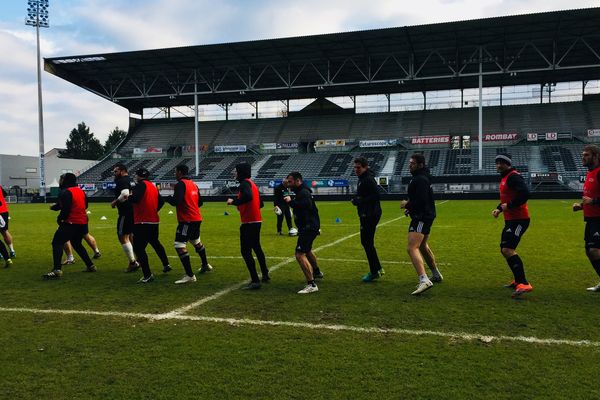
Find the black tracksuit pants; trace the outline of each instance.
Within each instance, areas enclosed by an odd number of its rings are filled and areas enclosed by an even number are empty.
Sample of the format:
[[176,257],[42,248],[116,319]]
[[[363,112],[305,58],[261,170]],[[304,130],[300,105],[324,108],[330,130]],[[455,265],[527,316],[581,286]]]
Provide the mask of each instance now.
[[254,259],[252,255],[253,250],[259,263],[263,278],[267,277],[269,272],[266,263],[265,256],[260,243],[260,238],[261,222],[256,223],[242,223],[240,227],[240,244],[241,254],[244,259],[250,275],[252,282],[258,282],[260,281],[257,273]]
[[381,269],[381,265],[377,253],[374,243],[374,239],[377,225],[380,219],[380,215],[376,216],[370,217],[360,217],[360,233],[361,243],[365,251],[369,264],[371,274],[376,274]]
[[277,231],[278,233],[282,231],[283,219],[285,218],[288,229],[288,232],[292,227],[292,220],[291,215],[290,208],[287,204],[285,205],[278,205],[281,210],[282,210],[282,214],[281,215],[277,215]]
[[151,273],[147,254],[145,249],[149,243],[152,246],[164,266],[169,264],[168,258],[164,247],[159,240],[159,224],[134,224],[133,229],[133,248],[144,275],[144,277],[149,277]]
[[61,260],[63,252],[63,248],[65,243],[70,241],[73,248],[83,261],[87,267],[90,267],[93,263],[90,258],[82,243],[83,236],[89,232],[87,224],[70,224],[65,223],[60,224],[54,235],[52,242],[54,270],[61,270]]

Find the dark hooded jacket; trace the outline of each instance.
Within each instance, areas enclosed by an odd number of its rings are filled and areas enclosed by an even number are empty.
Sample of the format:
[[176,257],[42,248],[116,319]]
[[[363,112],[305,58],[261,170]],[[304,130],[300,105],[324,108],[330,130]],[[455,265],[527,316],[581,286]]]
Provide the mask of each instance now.
[[375,180],[374,173],[368,168],[363,174],[358,177],[358,182],[356,194],[352,201],[352,203],[356,206],[359,217],[364,218],[380,217],[382,213],[380,202],[380,195],[378,186]]
[[294,222],[298,229],[299,233],[310,233],[308,232],[318,233],[320,228],[320,220],[317,207],[312,196],[312,190],[303,184],[298,187],[291,188],[295,194],[295,196],[290,203],[290,207],[292,207],[294,211]]
[[[253,197],[251,184],[246,180],[251,178],[251,165],[247,163],[240,163],[235,166],[237,173],[237,179],[240,184],[239,187],[240,198],[235,198],[232,204],[236,206],[252,201],[252,195]],[[260,207],[262,208],[264,204],[261,198],[260,201]]]
[[406,205],[406,211],[407,209],[412,220],[413,219],[433,221],[436,216],[435,201],[434,203],[433,191],[431,187],[431,176],[427,167],[415,170],[412,174],[413,176],[408,186],[407,195],[408,193],[408,202]]
[[[71,212],[73,198],[71,192],[67,189],[77,186],[77,179],[75,175],[71,173],[67,173],[62,176],[60,184],[61,193],[59,195],[57,203],[53,204],[50,208],[55,211],[61,211],[57,217],[57,221],[60,225],[61,222],[66,220]],[[88,205],[88,200],[86,195],[85,200],[85,209]]]

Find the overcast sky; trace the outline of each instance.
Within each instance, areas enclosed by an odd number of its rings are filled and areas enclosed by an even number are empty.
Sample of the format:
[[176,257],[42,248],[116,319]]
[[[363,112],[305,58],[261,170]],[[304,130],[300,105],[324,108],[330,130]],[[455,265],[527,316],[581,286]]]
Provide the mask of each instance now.
[[[50,0],[50,28],[41,29],[41,57],[52,57],[252,40],[413,25],[598,6],[598,0],[424,0],[416,1],[394,0],[307,0],[301,1],[269,0]],[[0,20],[0,154],[38,155],[38,136],[35,29],[24,25],[27,0],[4,0],[1,5]],[[42,71],[45,136],[45,148],[63,147],[70,131],[83,120],[103,143],[114,127],[128,129],[127,110]]]

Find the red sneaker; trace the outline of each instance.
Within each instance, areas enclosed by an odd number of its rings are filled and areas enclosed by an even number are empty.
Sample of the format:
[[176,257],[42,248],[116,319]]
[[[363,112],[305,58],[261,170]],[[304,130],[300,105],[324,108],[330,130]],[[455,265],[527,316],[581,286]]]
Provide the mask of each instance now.
[[530,292],[534,289],[533,288],[531,284],[527,283],[528,284],[517,284],[515,288],[515,290],[512,294],[512,298],[518,297],[524,293]]

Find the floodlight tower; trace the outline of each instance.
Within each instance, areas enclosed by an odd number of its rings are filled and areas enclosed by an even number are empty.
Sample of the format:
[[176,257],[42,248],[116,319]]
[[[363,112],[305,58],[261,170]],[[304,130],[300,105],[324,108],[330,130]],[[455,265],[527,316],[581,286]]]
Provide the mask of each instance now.
[[41,76],[40,38],[39,31],[41,27],[49,28],[49,17],[48,12],[49,4],[49,0],[28,0],[27,16],[24,24],[36,27],[37,51],[37,72],[38,94],[38,115],[39,137],[39,165],[40,187],[40,196],[44,196],[44,203],[46,199],[45,178],[45,161],[43,117],[42,95]]

